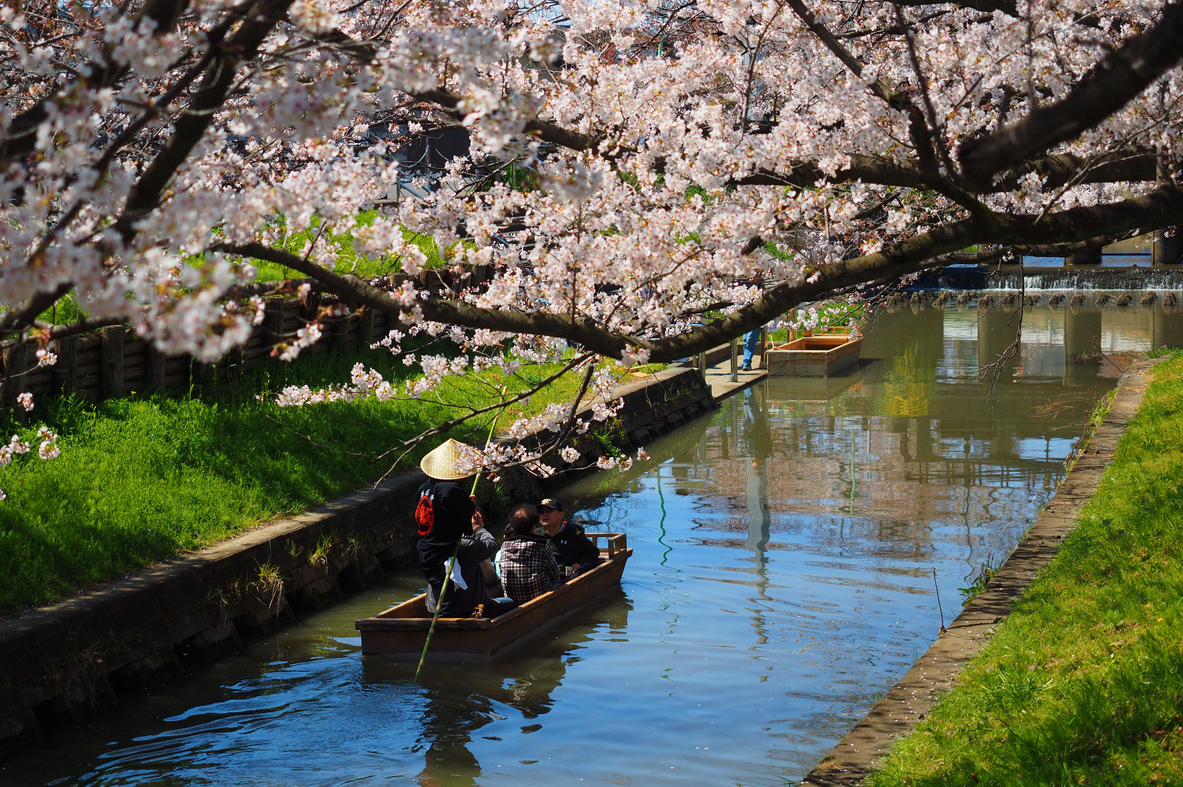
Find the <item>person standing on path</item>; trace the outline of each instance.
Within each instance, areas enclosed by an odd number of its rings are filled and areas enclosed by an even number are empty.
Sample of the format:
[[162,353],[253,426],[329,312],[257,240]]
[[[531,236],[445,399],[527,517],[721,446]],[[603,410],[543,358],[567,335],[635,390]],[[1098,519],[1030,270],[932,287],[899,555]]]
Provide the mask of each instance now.
[[[750,371],[752,368],[752,361],[764,327],[760,326],[747,333],[744,338],[743,349],[743,359],[741,367],[741,371]],[[764,275],[762,270],[756,270],[749,279],[750,284],[763,290],[764,280]]]

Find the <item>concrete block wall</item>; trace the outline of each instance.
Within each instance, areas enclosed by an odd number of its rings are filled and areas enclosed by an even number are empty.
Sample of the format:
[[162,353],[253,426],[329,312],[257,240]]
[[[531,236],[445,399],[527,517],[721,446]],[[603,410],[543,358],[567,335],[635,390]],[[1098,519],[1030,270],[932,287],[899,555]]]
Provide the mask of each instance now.
[[671,368],[658,373],[650,380],[641,380],[618,389],[616,393],[624,399],[625,405],[614,421],[614,428],[631,448],[643,446],[651,439],[671,431],[689,420],[718,407],[698,370],[690,368]]
[[[558,486],[569,482],[572,475],[605,454],[626,452],[630,449],[644,446],[653,438],[668,432],[690,419],[718,407],[699,370],[686,367],[670,367],[663,370],[620,385],[614,391],[615,397],[624,401],[623,405],[614,417],[600,424],[593,421],[588,434],[576,438],[572,444],[582,454],[574,465],[565,465],[554,456],[546,461],[557,465],[565,473],[547,481],[547,486]],[[581,408],[577,415],[590,421],[594,400]],[[523,440],[526,445],[535,446],[552,435],[543,434]]]

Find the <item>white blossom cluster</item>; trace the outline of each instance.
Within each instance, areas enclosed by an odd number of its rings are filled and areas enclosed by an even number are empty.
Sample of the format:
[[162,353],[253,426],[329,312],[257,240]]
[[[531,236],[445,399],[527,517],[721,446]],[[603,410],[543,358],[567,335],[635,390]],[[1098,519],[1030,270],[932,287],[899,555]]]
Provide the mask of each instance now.
[[[960,165],[962,150],[1068,97],[1111,51],[1153,28],[1169,5],[1160,0],[1033,0],[987,12],[953,3],[918,6],[846,2],[765,0],[542,0],[528,5],[509,0],[279,0],[87,5],[34,0],[0,12],[0,338],[32,335],[41,311],[68,294],[93,321],[126,321],[163,351],[210,361],[245,341],[264,314],[254,285],[259,258],[410,325],[381,342],[419,365],[424,374],[401,386],[366,373],[338,389],[284,391],[283,405],[371,396],[422,397],[445,377],[589,347],[629,363],[646,363],[656,346],[763,299],[771,288],[817,297],[831,277],[892,275],[890,250],[977,219],[981,226],[932,256],[995,240],[987,216],[1056,218],[1078,209],[1135,199],[1178,175],[1183,80],[1176,66],[1126,103],[1045,151],[1073,171],[1058,180],[1030,161],[981,188],[966,184]],[[408,171],[397,154],[449,125],[468,131],[469,151],[430,171]],[[1158,157],[1158,174],[1093,176],[1107,165],[1126,165],[1133,155]],[[321,338],[321,323],[313,319],[276,352],[289,360]],[[377,260],[393,275],[359,280],[359,262]],[[432,240],[444,259],[440,269],[409,234]],[[410,182],[420,194],[393,204],[388,198],[397,184]],[[427,337],[449,342],[467,357],[418,346]],[[480,287],[462,283],[474,267],[492,274]],[[53,364],[52,344],[38,362]]]
[[[0,468],[9,466],[16,458],[29,454],[31,450],[31,444],[14,433],[7,444],[0,444]],[[38,430],[36,439],[39,443],[37,452],[40,459],[48,461],[60,457],[60,449],[57,444],[58,435],[46,427],[42,426]],[[0,501],[5,500],[8,495],[0,488]]]

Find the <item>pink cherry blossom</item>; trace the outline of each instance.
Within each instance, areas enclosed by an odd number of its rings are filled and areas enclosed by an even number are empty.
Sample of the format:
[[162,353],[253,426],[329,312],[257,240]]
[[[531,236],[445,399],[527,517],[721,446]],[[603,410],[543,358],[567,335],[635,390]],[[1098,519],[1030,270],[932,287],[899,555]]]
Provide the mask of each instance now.
[[[41,367],[54,364],[56,331],[39,317],[69,297],[96,324],[125,323],[163,352],[210,362],[247,340],[265,316],[264,294],[293,294],[307,304],[317,292],[333,314],[375,309],[400,325],[378,343],[423,373],[403,384],[366,373],[320,391],[284,391],[276,401],[289,405],[368,397],[423,397],[449,376],[568,361],[666,362],[696,353],[829,295],[857,296],[861,285],[947,264],[970,247],[985,261],[1033,247],[1063,249],[1183,225],[1183,77],[1172,41],[1182,6],[1163,0],[1071,0],[921,5],[820,0],[673,3],[660,0],[571,0],[567,2],[268,0],[259,5],[199,0],[177,16],[152,5],[82,4],[66,14],[45,0],[0,10],[0,341],[36,344]],[[560,435],[589,428],[562,406],[514,428]],[[275,354],[288,361],[321,339],[325,311],[283,339]],[[588,381],[592,422],[609,418],[613,372]],[[449,161],[415,159],[449,134],[459,140]],[[289,278],[273,285],[257,280],[261,263]]]

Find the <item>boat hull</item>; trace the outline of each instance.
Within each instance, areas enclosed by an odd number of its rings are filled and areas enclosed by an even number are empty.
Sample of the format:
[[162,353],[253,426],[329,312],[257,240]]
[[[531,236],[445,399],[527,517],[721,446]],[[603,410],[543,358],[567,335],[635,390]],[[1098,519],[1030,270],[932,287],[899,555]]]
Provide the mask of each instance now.
[[[609,590],[619,585],[625,565],[632,552],[623,542],[623,534],[592,534],[588,537],[614,536],[607,549],[601,549],[602,563],[593,569],[577,576],[550,592],[493,619],[443,618],[438,619],[427,658],[432,661],[467,661],[486,662],[510,656],[531,640],[552,629],[591,605]],[[422,594],[375,616],[356,620],[355,627],[361,634],[363,653],[382,655],[400,659],[419,659],[432,620],[427,611]]]
[[764,357],[764,364],[770,377],[771,376],[831,377],[858,366],[860,359],[861,339],[839,334],[804,337],[767,351]]

